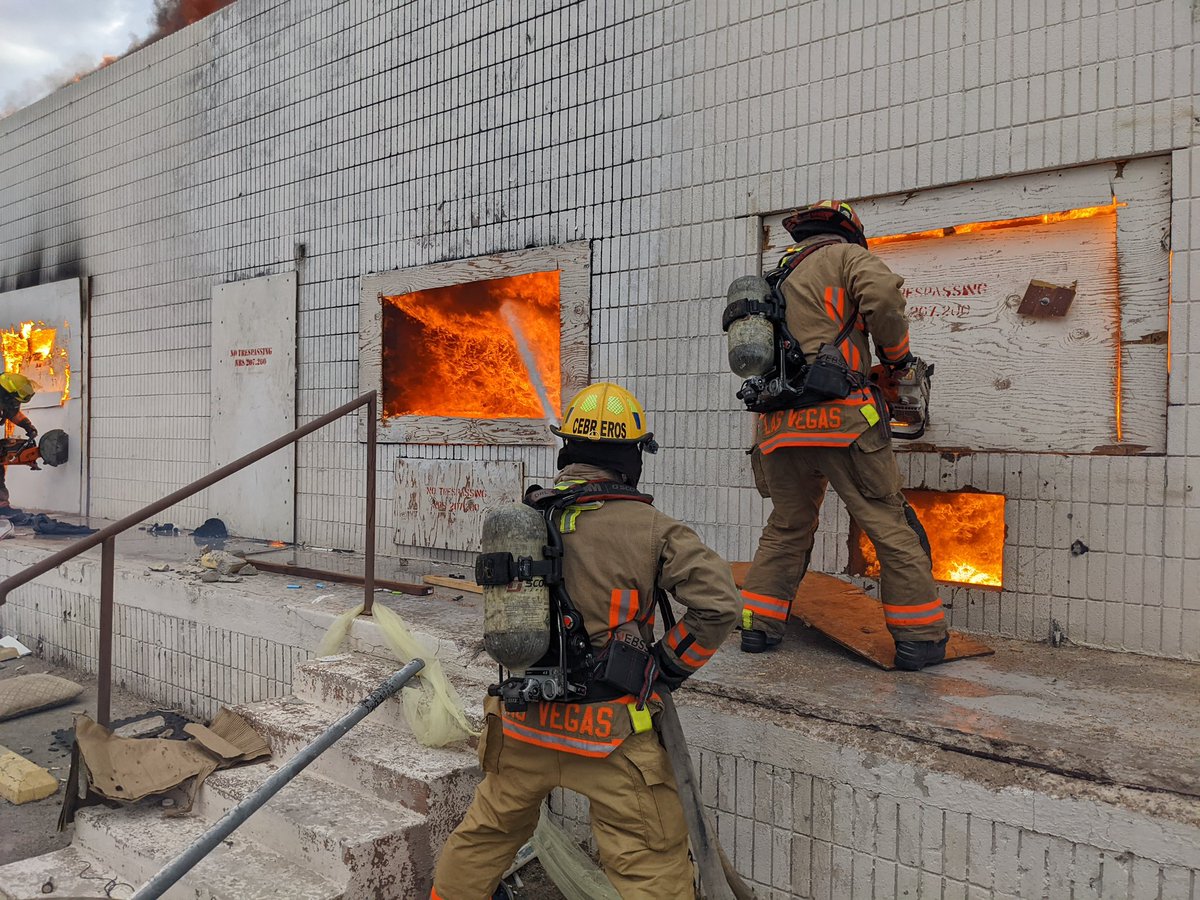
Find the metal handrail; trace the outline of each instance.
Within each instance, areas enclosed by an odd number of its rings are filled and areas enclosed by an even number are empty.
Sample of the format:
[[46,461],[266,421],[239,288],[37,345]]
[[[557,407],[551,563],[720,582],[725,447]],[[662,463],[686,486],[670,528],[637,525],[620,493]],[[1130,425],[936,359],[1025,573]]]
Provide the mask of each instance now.
[[373,390],[301,427],[217,469],[192,483],[77,541],[17,574],[0,581],[0,605],[4,605],[10,592],[97,545],[101,545],[100,630],[97,719],[101,725],[109,725],[111,708],[114,566],[116,536],[164,510],[365,406],[368,411],[366,450],[367,462],[363,616],[372,614],[375,586],[376,448],[377,428],[377,392]]

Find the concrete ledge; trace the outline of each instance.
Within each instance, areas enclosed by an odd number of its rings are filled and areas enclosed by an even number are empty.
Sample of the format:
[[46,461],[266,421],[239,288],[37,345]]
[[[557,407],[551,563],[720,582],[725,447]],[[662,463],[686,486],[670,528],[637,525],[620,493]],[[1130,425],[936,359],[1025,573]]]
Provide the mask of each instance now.
[[[1120,885],[1138,884],[1140,896],[1191,900],[1200,875],[1200,761],[1199,667],[1174,661],[998,640],[995,657],[955,662],[918,674],[880,672],[806,631],[793,628],[782,651],[752,658],[737,652],[734,638],[679,695],[680,709],[700,770],[702,789],[738,868],[772,898],[938,896],[942,898],[1125,897]],[[183,583],[176,574],[146,574],[145,559],[118,558],[117,669],[128,687],[198,714],[210,714],[218,703],[238,704],[287,694],[336,614],[360,601],[354,588],[287,590],[288,579],[265,575],[232,586]],[[76,659],[94,651],[96,562],[85,560],[17,593],[0,612],[0,625],[47,655]],[[472,707],[495,671],[480,649],[481,599],[442,590],[428,597],[378,595],[442,661]],[[344,772],[323,774],[378,789],[398,790],[391,767],[374,750]],[[299,733],[330,710],[277,699],[268,706],[287,718],[283,731]],[[391,658],[373,620],[358,619],[344,648]],[[0,567],[17,567],[47,550],[0,543]],[[579,797],[557,797],[554,810],[582,830],[587,806]],[[350,701],[308,675],[304,691],[327,706]]]

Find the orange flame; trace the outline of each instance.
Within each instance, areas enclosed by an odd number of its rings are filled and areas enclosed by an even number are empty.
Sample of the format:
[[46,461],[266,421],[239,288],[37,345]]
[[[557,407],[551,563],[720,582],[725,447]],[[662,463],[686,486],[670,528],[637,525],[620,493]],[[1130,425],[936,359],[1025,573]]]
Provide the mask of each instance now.
[[545,418],[544,410],[521,357],[518,345],[501,312],[509,302],[538,366],[539,375],[556,413],[561,407],[559,271],[548,271],[473,282],[383,298],[383,416],[422,415],[474,418]]
[[881,236],[868,239],[868,245],[871,249],[888,244],[921,239],[951,237],[950,236],[1039,224],[1050,224],[1107,215],[1115,215],[1117,210],[1128,205],[1123,202],[1118,202],[1114,194],[1111,204],[1107,205],[1075,209],[1010,219],[966,223],[917,232]]
[[7,330],[0,330],[0,353],[3,357],[4,371],[24,374],[39,386],[40,391],[61,392],[61,404],[65,406],[70,394],[70,368],[67,348],[56,345],[58,329],[48,326],[43,322],[26,321]]
[[[1005,498],[1003,494],[911,490],[904,493],[928,534],[932,552],[934,579],[944,582],[998,587],[1002,586],[1005,533]],[[855,527],[851,533],[857,535],[857,552],[862,565],[851,565],[854,574],[878,577],[881,570],[875,548],[865,533]]]

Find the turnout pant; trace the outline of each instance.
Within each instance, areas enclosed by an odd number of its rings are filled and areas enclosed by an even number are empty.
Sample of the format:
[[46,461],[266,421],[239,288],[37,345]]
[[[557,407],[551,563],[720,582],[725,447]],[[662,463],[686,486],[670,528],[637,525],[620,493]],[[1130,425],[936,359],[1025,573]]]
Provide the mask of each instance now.
[[848,447],[784,447],[758,456],[756,478],[773,503],[773,510],[761,536],[753,563],[743,586],[743,625],[749,611],[753,628],[766,632],[768,636],[782,638],[797,588],[807,569],[827,484],[840,496],[852,517],[874,543],[881,566],[881,598],[888,627],[895,640],[939,640],[946,635],[945,617],[932,575],[931,562],[915,530],[906,519],[907,504],[901,491],[901,477],[889,442],[868,452],[859,445],[878,443],[871,431]]
[[505,738],[499,716],[490,713],[479,747],[480,764],[486,774],[464,819],[445,844],[435,870],[432,900],[484,900],[491,897],[502,875],[536,827],[544,798],[557,786],[573,790],[589,798],[593,831],[604,870],[623,900],[694,900],[693,871],[688,854],[688,834],[670,762],[654,730],[628,736],[608,757],[588,757]]

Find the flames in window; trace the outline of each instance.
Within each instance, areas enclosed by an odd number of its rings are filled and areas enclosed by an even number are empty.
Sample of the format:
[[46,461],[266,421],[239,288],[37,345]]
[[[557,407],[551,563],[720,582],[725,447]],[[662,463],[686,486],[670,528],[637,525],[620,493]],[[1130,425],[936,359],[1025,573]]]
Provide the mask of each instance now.
[[560,327],[560,290],[558,270],[465,283],[383,298],[383,416],[420,415],[471,418],[546,418],[544,408],[521,352],[520,343],[512,328],[519,328],[556,415],[561,410]]
[[[39,394],[50,394],[61,393],[61,405],[65,405],[70,395],[70,383],[71,373],[66,342],[58,343],[59,329],[42,322],[27,321],[0,332],[0,348],[4,361],[4,371],[23,374],[36,384]],[[67,334],[68,326],[64,323],[62,333]]]
[[[1003,578],[1003,554],[1005,538],[1005,495],[979,492],[943,492],[923,490],[911,490],[904,493],[928,534],[932,552],[934,578],[939,581],[958,584],[1001,587]],[[880,569],[875,547],[856,524],[851,528],[851,574],[879,577]]]

